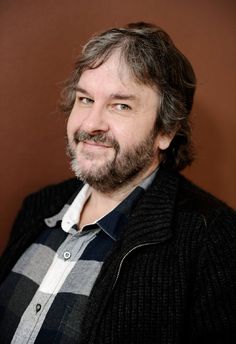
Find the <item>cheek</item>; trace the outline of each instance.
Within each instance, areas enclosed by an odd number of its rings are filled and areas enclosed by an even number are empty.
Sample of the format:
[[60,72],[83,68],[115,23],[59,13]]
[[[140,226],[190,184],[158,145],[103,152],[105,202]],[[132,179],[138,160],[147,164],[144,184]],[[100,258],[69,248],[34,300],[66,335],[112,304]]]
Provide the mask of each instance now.
[[68,119],[66,128],[67,132],[67,136],[70,138],[72,134],[72,123],[70,117],[68,118],[70,119]]
[[78,118],[77,119],[75,115],[74,116],[73,109],[68,119],[67,124],[67,133],[68,137],[72,137],[74,133],[78,128],[79,127]]
[[128,149],[137,144],[137,137],[135,131],[131,129],[127,130],[125,128],[122,130],[116,130],[112,132],[113,136],[119,144],[121,148],[121,150],[124,149]]
[[149,130],[141,123],[141,124],[133,122],[131,125],[124,127],[123,126],[123,130],[119,130],[116,134],[125,145],[128,146],[136,145],[140,142],[144,140],[149,134]]

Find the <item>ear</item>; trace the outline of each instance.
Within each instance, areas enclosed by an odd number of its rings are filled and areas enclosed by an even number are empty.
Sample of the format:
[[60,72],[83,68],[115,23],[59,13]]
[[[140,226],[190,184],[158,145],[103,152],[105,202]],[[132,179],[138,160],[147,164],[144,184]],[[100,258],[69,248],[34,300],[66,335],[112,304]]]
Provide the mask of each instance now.
[[174,134],[158,134],[156,141],[156,148],[161,149],[159,150],[164,150],[168,148],[174,136]]

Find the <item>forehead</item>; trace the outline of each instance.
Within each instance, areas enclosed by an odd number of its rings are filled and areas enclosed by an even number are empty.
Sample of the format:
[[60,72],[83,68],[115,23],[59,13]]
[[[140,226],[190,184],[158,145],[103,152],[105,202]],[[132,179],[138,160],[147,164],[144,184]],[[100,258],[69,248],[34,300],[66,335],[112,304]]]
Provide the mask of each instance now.
[[83,88],[93,88],[98,87],[103,90],[107,89],[111,91],[126,91],[141,92],[145,89],[154,89],[149,86],[147,86],[137,81],[134,77],[132,72],[127,64],[121,56],[120,51],[116,51],[103,63],[99,66],[95,68],[85,70],[81,75],[79,80],[78,85]]
[[160,102],[158,92],[152,87],[143,84],[137,81],[122,57],[120,56],[119,52],[115,52],[103,63],[97,68],[85,70],[81,75],[78,84],[79,89],[84,89],[89,96],[106,101],[107,99],[114,98],[128,98],[134,101],[138,106],[145,107],[152,105],[157,106]]
[[116,78],[115,79],[116,82],[121,82],[130,79],[132,79],[130,71],[127,65],[123,60],[118,52],[117,52],[110,54],[110,57],[100,64],[100,66],[98,62],[98,67],[91,68],[87,68],[86,70],[82,72],[79,82],[84,81],[84,79],[94,78],[94,77],[98,78],[100,76],[112,79]]

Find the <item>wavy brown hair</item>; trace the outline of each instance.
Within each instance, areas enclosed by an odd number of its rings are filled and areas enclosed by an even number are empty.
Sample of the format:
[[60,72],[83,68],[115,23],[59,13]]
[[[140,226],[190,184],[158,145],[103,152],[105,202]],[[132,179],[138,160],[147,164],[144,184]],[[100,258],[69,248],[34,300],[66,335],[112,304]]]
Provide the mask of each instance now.
[[76,63],[71,76],[67,81],[62,94],[62,109],[67,113],[71,112],[75,99],[75,94],[76,86],[82,73],[86,70],[96,68],[106,61],[115,50],[119,50],[121,58],[127,65],[135,80],[139,83],[147,85],[155,88],[161,97],[161,101],[160,106],[157,112],[156,131],[159,133],[170,135],[174,133],[174,137],[169,147],[165,150],[160,151],[160,159],[163,164],[173,169],[181,170],[192,163],[193,159],[193,147],[191,137],[191,127],[189,117],[192,107],[194,94],[196,83],[196,78],[192,66],[188,60],[176,47],[167,33],[160,28],[151,24],[141,22],[130,24],[123,28],[114,28],[96,35],[92,37],[84,47]]

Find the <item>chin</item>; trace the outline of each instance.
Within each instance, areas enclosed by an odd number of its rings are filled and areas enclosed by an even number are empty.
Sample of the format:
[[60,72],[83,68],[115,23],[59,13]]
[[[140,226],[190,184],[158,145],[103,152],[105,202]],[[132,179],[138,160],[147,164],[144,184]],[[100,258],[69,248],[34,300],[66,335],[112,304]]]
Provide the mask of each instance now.
[[105,166],[105,162],[93,161],[96,159],[92,160],[88,160],[73,158],[71,161],[71,167],[73,171],[77,177],[81,178],[81,176],[86,176],[86,175],[90,176],[90,175],[94,176]]

